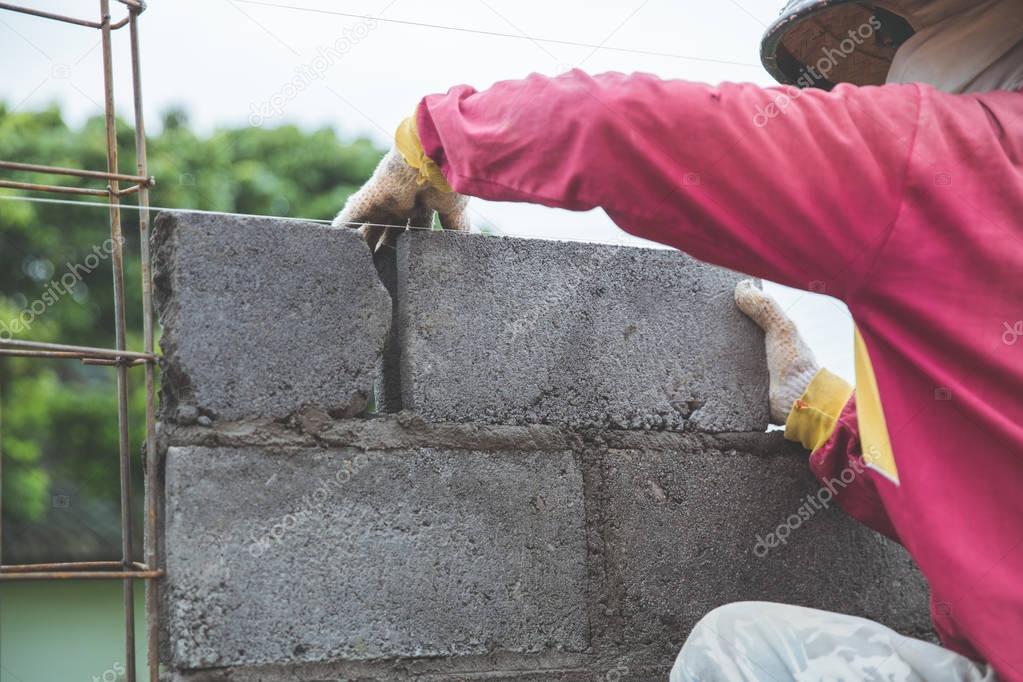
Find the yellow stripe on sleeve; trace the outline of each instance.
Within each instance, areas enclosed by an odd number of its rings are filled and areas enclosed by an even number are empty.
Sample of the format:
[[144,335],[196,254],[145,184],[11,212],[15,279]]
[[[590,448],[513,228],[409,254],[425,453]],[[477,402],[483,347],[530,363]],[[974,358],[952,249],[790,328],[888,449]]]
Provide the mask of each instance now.
[[785,438],[802,443],[811,453],[825,443],[831,436],[836,426],[839,415],[852,394],[853,389],[846,381],[825,369],[821,369],[814,377],[800,399],[795,402],[786,421]]
[[447,192],[453,191],[443,175],[438,165],[426,155],[416,127],[416,116],[414,114],[402,121],[395,133],[395,147],[407,164],[419,172],[418,184],[422,185],[429,184],[440,191]]
[[875,376],[867,348],[857,328],[855,334],[856,403],[859,429],[864,461],[867,466],[876,470],[898,486],[899,478]]

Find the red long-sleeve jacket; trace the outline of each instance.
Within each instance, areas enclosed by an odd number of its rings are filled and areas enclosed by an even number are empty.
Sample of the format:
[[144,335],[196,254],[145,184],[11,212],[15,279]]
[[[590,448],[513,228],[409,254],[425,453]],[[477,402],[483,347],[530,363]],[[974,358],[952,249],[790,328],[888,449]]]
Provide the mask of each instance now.
[[681,249],[700,259],[799,288],[826,292],[846,302],[857,324],[857,392],[828,441],[812,455],[812,467],[821,477],[863,456],[869,468],[838,496],[841,504],[856,517],[905,544],[931,584],[936,628],[949,649],[991,662],[1004,680],[1023,680],[1023,326],[1023,142],[1023,92],[949,95],[925,86],[839,87],[830,92],[727,84],[715,87],[642,75],[606,74],[594,77],[575,71],[556,78],[537,76],[497,84],[482,93],[464,85],[421,101],[415,120],[424,149],[456,191],[492,200],[524,201],[577,210],[601,207],[624,231]]

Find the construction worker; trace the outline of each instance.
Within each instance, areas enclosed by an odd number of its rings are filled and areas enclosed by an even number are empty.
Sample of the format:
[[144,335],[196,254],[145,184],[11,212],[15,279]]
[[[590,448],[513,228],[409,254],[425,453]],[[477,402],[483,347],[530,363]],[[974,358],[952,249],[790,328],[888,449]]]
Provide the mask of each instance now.
[[[435,208],[447,229],[466,228],[465,197],[528,202],[575,210],[601,208],[626,232],[686,251],[699,259],[802,289],[821,290],[846,302],[855,320],[856,389],[821,368],[778,306],[747,282],[736,290],[737,304],[766,330],[772,417],[811,451],[810,467],[821,480],[854,473],[835,498],[849,514],[905,546],[931,584],[933,621],[943,646],[911,639],[865,619],[779,604],[743,603],[722,606],[701,619],[687,640],[670,675],[672,681],[798,680],[1023,680],[1023,330],[1023,177],[1023,4],[1017,0],[911,0],[865,3],[848,0],[792,0],[764,37],[763,63],[784,87],[726,83],[717,87],[645,75],[567,73],[502,82],[481,93],[466,85],[426,97],[398,130],[395,144],[368,184],[347,203],[334,224],[427,224]],[[363,227],[372,248],[394,242],[395,228]]]

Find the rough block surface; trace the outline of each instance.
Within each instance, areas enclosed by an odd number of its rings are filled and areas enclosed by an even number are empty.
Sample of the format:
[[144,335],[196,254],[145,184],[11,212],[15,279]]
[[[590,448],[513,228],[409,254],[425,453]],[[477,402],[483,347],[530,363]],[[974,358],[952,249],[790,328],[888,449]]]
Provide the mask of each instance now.
[[198,418],[284,417],[303,406],[314,406],[337,415],[361,413],[374,382],[391,314],[391,300],[378,277],[368,249],[353,230],[335,230],[311,223],[216,214],[162,213],[156,218],[153,239],[154,273],[157,305],[163,328],[161,344],[164,356],[162,419],[187,423]]
[[[158,217],[153,242],[158,304],[164,326],[163,413],[160,436],[166,482],[161,660],[176,682],[288,682],[330,680],[527,682],[596,680],[634,682],[664,679],[688,631],[712,608],[737,600],[781,601],[866,616],[911,636],[930,637],[926,585],[903,550],[849,519],[810,475],[804,451],[763,430],[769,416],[762,333],[733,304],[736,275],[671,251],[419,232],[402,235],[396,252],[379,252],[375,264],[357,233],[288,221],[177,213]],[[388,414],[365,418],[364,409],[374,382],[378,406]]]
[[762,332],[735,307],[732,288],[741,275],[702,263],[676,251],[574,243],[459,235],[436,232],[410,232],[400,237],[397,256],[403,405],[431,420],[507,424],[547,423],[576,427],[724,431],[764,430],[768,420],[767,379]]
[[475,452],[432,450],[378,453],[349,449],[170,448],[167,458],[165,619],[173,669],[278,663],[479,655],[495,652],[583,651],[589,644],[586,604],[586,553],[581,472],[571,452]]
[[640,451],[610,451],[603,462],[605,516],[603,521],[610,606],[615,614],[606,637],[665,666],[665,674],[691,628],[711,609],[733,601],[774,601],[857,615],[879,621],[902,633],[925,638],[931,634],[926,583],[903,548],[850,519],[811,475],[795,448],[780,447],[785,454],[768,455],[703,447],[673,452]]

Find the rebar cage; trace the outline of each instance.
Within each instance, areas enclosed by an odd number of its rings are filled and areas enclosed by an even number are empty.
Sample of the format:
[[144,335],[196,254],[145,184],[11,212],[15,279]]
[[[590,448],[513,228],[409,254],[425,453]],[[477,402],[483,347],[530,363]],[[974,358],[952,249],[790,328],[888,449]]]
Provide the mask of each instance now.
[[[158,682],[158,579],[163,576],[159,555],[158,507],[160,484],[155,424],[155,373],[158,359],[154,352],[152,292],[149,246],[149,190],[156,182],[148,175],[140,70],[138,17],[146,9],[143,0],[114,0],[125,6],[128,14],[113,22],[109,0],[99,0],[99,20],[82,19],[0,1],[0,9],[95,29],[101,32],[107,160],[107,171],[55,167],[0,160],[0,169],[75,177],[107,182],[105,187],[96,188],[47,185],[0,179],[1,188],[105,197],[109,208],[116,347],[112,349],[14,340],[0,341],[0,356],[16,356],[42,359],[77,360],[87,364],[112,366],[116,370],[120,481],[121,560],[40,564],[3,565],[2,560],[2,496],[0,500],[0,581],[15,580],[108,579],[123,580],[126,679],[130,682],[136,681],[134,602],[134,579],[146,581],[147,659],[150,682]],[[145,483],[144,564],[133,561],[132,521],[133,503],[128,415],[128,369],[141,365],[145,374]],[[143,350],[137,353],[126,349],[125,293],[121,207],[122,197],[137,195],[142,263]],[[119,173],[113,83],[112,32],[127,26],[129,30],[137,173],[133,175]],[[2,456],[0,452],[0,472],[2,476]]]

